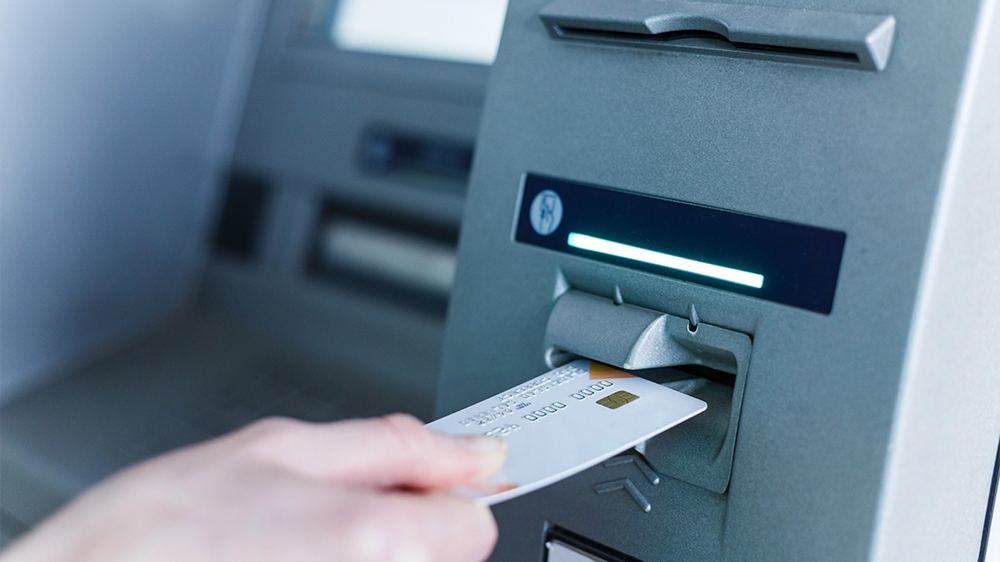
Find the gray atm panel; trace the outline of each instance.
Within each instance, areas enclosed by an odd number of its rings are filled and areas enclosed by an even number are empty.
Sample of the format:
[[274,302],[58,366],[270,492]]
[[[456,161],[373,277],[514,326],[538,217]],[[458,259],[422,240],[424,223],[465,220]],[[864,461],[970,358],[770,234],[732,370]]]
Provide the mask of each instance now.
[[[565,295],[581,294],[684,318],[694,306],[701,322],[749,335],[753,341],[728,487],[722,492],[704,487],[668,463],[695,434],[673,438],[670,432],[647,443],[643,457],[662,477],[656,485],[632,464],[603,464],[557,485],[496,507],[502,537],[492,560],[517,561],[541,557],[547,532],[559,528],[644,562],[712,560],[977,560],[1000,427],[1000,347],[1000,306],[994,280],[1000,273],[1000,190],[997,183],[999,18],[996,1],[951,3],[783,0],[761,5],[632,0],[612,3],[514,0],[490,83],[460,241],[458,270],[448,320],[437,413],[446,413],[502,390],[565,360],[564,350],[546,346],[546,328]],[[826,315],[517,242],[515,222],[527,173],[847,233],[832,310]],[[896,22],[885,64],[830,64],[833,45],[804,52],[792,40],[853,32],[850,21]],[[726,38],[727,30],[770,22],[777,12],[786,15],[774,34],[760,29],[755,48],[746,36]],[[628,478],[652,508],[647,514],[625,490],[600,494],[604,483]],[[732,399],[703,414],[719,421],[736,402]],[[691,369],[667,375],[696,384],[700,375]],[[595,314],[589,325],[611,329],[616,321]],[[660,19],[680,25],[652,38]],[[598,356],[583,337],[575,354]],[[959,311],[961,327],[948,327],[948,311]],[[704,372],[721,393],[732,385]],[[761,43],[796,49],[763,49]]]
[[267,181],[273,196],[263,226],[266,240],[255,260],[235,260],[220,252],[209,266],[205,287],[212,303],[243,320],[263,325],[283,338],[408,390],[419,400],[422,411],[429,410],[438,369],[447,291],[429,295],[375,275],[354,277],[322,261],[323,229],[342,219],[354,226],[353,234],[371,232],[398,238],[413,235],[417,245],[437,244],[453,252],[487,76],[488,66],[336,50],[328,37],[336,1],[311,0],[274,3],[234,153],[233,170]]

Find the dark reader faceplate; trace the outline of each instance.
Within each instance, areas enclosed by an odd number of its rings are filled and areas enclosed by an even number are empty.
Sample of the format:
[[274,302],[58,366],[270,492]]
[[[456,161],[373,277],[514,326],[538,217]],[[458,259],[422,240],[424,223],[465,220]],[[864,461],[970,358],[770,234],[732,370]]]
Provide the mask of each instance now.
[[525,178],[514,238],[519,242],[772,301],[825,314],[831,312],[846,236],[844,232],[791,223],[645,196],[536,175],[528,174]]

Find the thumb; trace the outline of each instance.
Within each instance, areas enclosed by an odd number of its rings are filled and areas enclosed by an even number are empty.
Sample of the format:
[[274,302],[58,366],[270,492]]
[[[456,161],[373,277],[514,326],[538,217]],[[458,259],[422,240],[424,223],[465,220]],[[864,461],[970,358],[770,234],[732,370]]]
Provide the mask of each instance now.
[[405,414],[394,414],[380,418],[318,424],[278,418],[267,419],[250,425],[232,436],[237,445],[261,460],[307,477],[344,484],[382,487],[447,488],[474,483],[496,472],[502,465],[506,456],[506,445],[502,440],[483,436],[453,437],[430,430],[416,418]]

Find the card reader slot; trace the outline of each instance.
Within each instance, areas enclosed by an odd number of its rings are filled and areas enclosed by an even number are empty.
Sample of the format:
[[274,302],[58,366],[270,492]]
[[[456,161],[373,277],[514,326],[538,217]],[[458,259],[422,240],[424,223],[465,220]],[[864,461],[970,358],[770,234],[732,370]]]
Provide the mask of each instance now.
[[650,464],[664,473],[687,481],[684,475],[690,473],[690,477],[696,478],[695,473],[701,469],[694,467],[708,459],[731,458],[732,451],[728,449],[729,433],[735,438],[735,431],[730,432],[730,423],[739,423],[731,418],[734,406],[739,407],[739,403],[734,403],[735,376],[699,366],[681,366],[632,373],[706,402],[708,408],[704,413],[648,442],[643,452]]
[[685,365],[673,368],[674,371],[685,374],[691,377],[694,377],[725,386],[734,387],[736,380],[735,374],[723,372],[700,365]]
[[645,48],[656,48],[837,66],[879,71],[885,68],[893,42],[895,19],[889,15],[805,11],[758,6],[723,4],[677,0],[633,0],[611,3],[601,0],[555,0],[542,9],[540,16],[554,38],[619,44]]
[[709,406],[707,411],[690,421],[647,442],[645,454],[650,463],[662,474],[676,478],[721,494],[728,488],[752,343],[748,335],[700,321],[695,330],[689,329],[689,319],[625,303],[616,304],[614,300],[571,289],[562,294],[554,305],[546,327],[545,350],[549,361],[576,356],[607,363],[704,400]]

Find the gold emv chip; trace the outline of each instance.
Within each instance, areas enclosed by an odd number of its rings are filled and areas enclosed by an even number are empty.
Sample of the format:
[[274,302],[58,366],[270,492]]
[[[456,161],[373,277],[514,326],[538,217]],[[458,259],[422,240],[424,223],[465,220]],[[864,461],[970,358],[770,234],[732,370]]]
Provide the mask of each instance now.
[[597,401],[597,403],[610,409],[616,409],[629,403],[638,400],[639,396],[623,390],[622,391],[618,391]]

